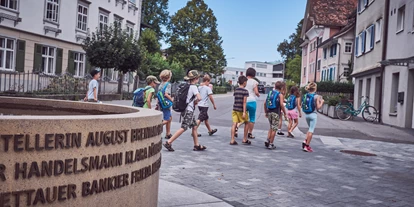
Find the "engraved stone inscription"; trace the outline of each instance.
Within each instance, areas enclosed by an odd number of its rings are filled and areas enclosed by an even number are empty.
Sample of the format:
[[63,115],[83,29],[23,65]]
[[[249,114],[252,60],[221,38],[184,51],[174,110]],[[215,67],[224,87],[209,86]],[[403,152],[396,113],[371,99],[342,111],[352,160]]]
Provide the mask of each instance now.
[[161,165],[161,157],[153,163],[138,170],[132,171],[130,177],[128,173],[123,174],[96,180],[82,182],[82,184],[78,186],[74,184],[55,186],[43,188],[23,190],[19,191],[5,192],[0,193],[0,207],[9,207],[12,200],[14,201],[14,206],[28,206],[42,204],[50,204],[59,201],[63,201],[77,198],[78,196],[76,192],[77,188],[81,188],[81,196],[84,197],[90,196],[119,189],[139,182],[147,178],[158,171]]
[[44,150],[79,148],[81,147],[81,133],[68,133],[64,134],[44,134],[42,138],[40,134],[33,135],[34,137],[28,134],[0,135],[0,150],[7,152],[10,150],[17,152],[26,151],[30,152],[31,151],[46,151]]
[[73,174],[83,173],[87,171],[98,170],[106,168],[111,168],[123,165],[122,164],[122,160],[123,154],[121,151],[120,153],[108,154],[109,155],[94,156],[79,158],[74,158],[62,160],[53,160],[37,162],[25,163],[15,163],[15,179],[29,179],[33,177],[58,176],[62,174],[68,175]]
[[48,187],[44,189],[41,188],[37,189],[33,189],[25,190],[0,193],[0,207],[10,207],[10,202],[14,200],[14,206],[28,206],[42,204],[46,204],[46,203],[50,204],[57,201],[63,201],[77,198],[76,191],[77,186],[73,184],[69,184],[65,185],[58,186]]
[[[93,196],[108,195],[113,191],[135,185],[159,171],[161,164],[161,157],[148,163],[148,159],[159,154],[162,149],[162,140],[155,142],[143,141],[151,138],[159,137],[162,131],[162,125],[150,126],[152,127],[101,131],[61,133],[29,134],[24,133],[18,134],[0,134],[0,153],[11,153],[15,156],[24,155],[23,159],[14,159],[8,162],[0,163],[0,186],[10,186],[5,188],[0,187],[0,207],[23,206],[41,206],[50,204],[57,205],[61,202],[67,202],[71,200],[84,199]],[[9,188],[16,182],[26,182],[44,184],[37,186],[32,184],[22,189]],[[58,184],[48,182],[51,178],[68,181]],[[52,151],[58,151],[58,156],[43,156]],[[38,152],[42,157],[34,157]],[[59,157],[59,151],[65,152]],[[72,149],[77,153],[70,153]],[[37,160],[30,160],[31,157]],[[70,176],[67,180],[65,176]],[[104,177],[101,172],[105,173]]]

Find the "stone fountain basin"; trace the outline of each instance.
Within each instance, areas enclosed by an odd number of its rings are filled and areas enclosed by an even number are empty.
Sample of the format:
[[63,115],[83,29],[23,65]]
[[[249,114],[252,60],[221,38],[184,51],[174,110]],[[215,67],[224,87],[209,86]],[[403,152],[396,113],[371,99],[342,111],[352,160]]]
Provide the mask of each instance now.
[[115,105],[55,100],[8,97],[0,97],[0,123],[0,206],[25,206],[29,205],[51,206],[157,206],[158,194],[159,172],[161,161],[161,152],[162,114],[158,111]]

